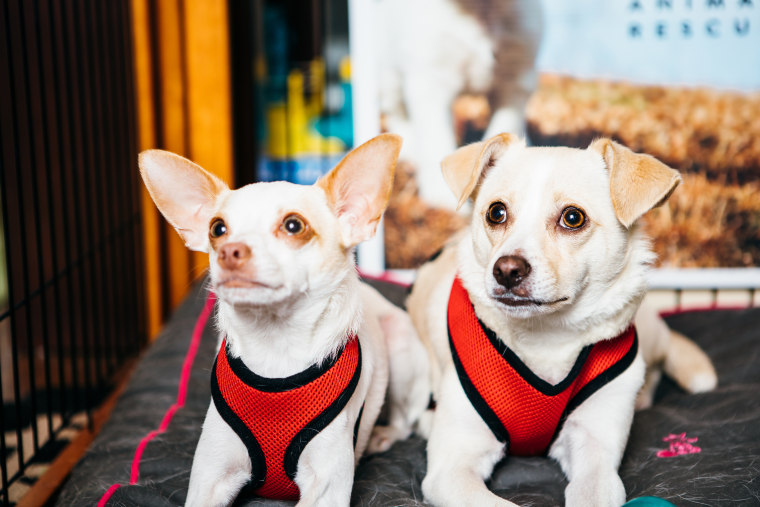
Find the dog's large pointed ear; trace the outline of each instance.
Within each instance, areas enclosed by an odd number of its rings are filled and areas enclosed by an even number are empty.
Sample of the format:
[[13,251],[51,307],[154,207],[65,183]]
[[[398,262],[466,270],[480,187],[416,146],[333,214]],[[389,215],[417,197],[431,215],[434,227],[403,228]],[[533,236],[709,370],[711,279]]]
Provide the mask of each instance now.
[[334,169],[317,181],[316,185],[324,191],[331,207],[338,218],[341,229],[342,242],[345,247],[352,247],[372,237],[385,210],[390,196],[397,161],[402,143],[401,137],[394,134],[382,134],[370,140],[349,152]]
[[628,228],[647,211],[664,203],[670,196],[681,181],[681,174],[649,155],[636,153],[610,139],[602,138],[592,142],[588,149],[598,152],[602,157],[609,171],[611,200],[616,214],[621,224]]
[[471,197],[475,197],[477,186],[494,162],[507,148],[518,139],[509,133],[502,133],[484,141],[463,146],[443,159],[441,166],[444,179],[458,200],[457,210]]
[[149,193],[158,208],[170,224],[174,227],[191,250],[207,252],[209,247],[208,232],[209,223],[213,216],[218,198],[230,189],[224,182],[194,163],[176,154],[167,151],[151,149],[139,154],[138,163],[142,177]]

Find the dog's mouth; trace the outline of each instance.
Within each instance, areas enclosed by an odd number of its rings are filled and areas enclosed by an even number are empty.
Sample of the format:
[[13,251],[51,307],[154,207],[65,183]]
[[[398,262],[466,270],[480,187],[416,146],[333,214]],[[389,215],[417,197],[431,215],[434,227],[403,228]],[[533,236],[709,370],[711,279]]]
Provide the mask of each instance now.
[[275,289],[276,287],[257,281],[241,277],[235,276],[233,277],[229,277],[221,280],[216,283],[217,287],[231,288],[254,289],[260,288],[269,289]]
[[549,306],[569,300],[565,297],[554,300],[548,301],[525,298],[518,298],[507,296],[494,296],[495,300],[507,306],[514,307],[526,307],[531,306],[538,307]]

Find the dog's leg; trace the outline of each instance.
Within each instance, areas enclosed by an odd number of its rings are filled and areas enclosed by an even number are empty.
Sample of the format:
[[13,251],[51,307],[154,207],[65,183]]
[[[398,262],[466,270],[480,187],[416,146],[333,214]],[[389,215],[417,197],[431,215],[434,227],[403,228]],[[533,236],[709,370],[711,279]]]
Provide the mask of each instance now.
[[495,110],[483,139],[488,139],[501,133],[509,133],[520,137],[524,137],[526,128],[524,110],[524,104],[518,104],[511,106],[505,106]]
[[484,136],[485,140],[502,133],[510,133],[523,138],[526,132],[525,111],[528,100],[538,85],[538,74],[535,65],[543,30],[542,16],[540,2],[519,1],[501,3],[503,10],[501,14],[514,23],[514,28],[494,35],[494,56],[493,85],[490,89],[489,99],[493,112],[492,118]]
[[440,167],[441,160],[456,149],[456,143],[451,108],[454,99],[461,88],[462,84],[457,82],[456,76],[447,76],[445,72],[435,72],[435,69],[421,69],[405,77],[404,94],[415,143],[414,149],[418,184],[421,197],[430,204],[454,209],[456,202],[441,174]]
[[640,393],[635,408],[640,409],[651,406],[655,391],[663,370],[687,392],[695,393],[713,390],[717,384],[717,375],[710,359],[698,345],[682,334],[670,329],[665,322],[658,314],[654,307],[644,303],[636,313],[635,322],[639,337],[641,351],[647,366],[647,375],[645,384]]
[[486,486],[484,480],[491,475],[495,463],[503,457],[504,446],[494,436],[472,406],[463,391],[452,364],[442,376],[441,397],[435,410],[433,427],[428,443],[428,470],[421,486],[426,499],[435,506],[513,506],[516,505],[492,493]]
[[492,116],[483,138],[488,139],[501,133],[509,133],[524,138],[526,134],[526,124],[525,111],[528,99],[537,85],[537,73],[532,69],[526,69],[519,75],[514,77],[507,90],[501,90],[497,93],[493,94],[494,108]]
[[661,364],[650,367],[647,366],[645,377],[645,381],[637,397],[635,405],[635,410],[642,410],[652,406],[657,386],[662,376]]
[[386,131],[400,135],[404,140],[399,157],[403,160],[415,160],[415,155],[413,148],[416,144],[414,136],[414,131],[407,115],[403,102],[401,78],[396,68],[389,66],[380,70],[379,89],[380,112],[383,116],[383,126]]
[[390,448],[393,443],[409,436],[415,424],[427,407],[430,395],[429,373],[427,352],[417,336],[409,316],[404,312],[389,305],[388,312],[380,317],[380,324],[388,350],[390,373],[388,396],[389,413],[387,426],[375,426],[368,448],[368,452],[382,452]]
[[297,472],[294,482],[298,485],[300,493],[299,507],[313,506],[332,507],[348,506],[353,483],[355,460],[353,445],[353,422],[344,411],[307,445],[299,459]]
[[639,343],[639,349],[646,365],[645,382],[638,395],[635,406],[637,410],[645,409],[651,406],[653,401],[655,392],[660,379],[663,365],[668,349],[670,338],[670,330],[654,308],[645,302],[639,308],[635,317],[635,322]]
[[565,499],[567,507],[583,507],[591,505],[602,507],[618,507],[626,501],[626,493],[618,470],[626,444],[633,416],[634,400],[643,380],[645,365],[640,354],[631,366],[619,376],[590,397],[570,414],[549,453],[550,457],[558,461],[569,481],[565,491]]
[[691,393],[698,393],[713,390],[717,385],[718,381],[716,372],[709,357],[698,345],[682,334],[675,331],[669,330],[670,338],[668,349],[663,366],[665,372],[687,391]]
[[251,463],[245,446],[237,435],[221,417],[212,401],[208,410],[193,461],[187,498],[185,504],[189,507],[227,506],[233,502],[240,490],[250,479]]

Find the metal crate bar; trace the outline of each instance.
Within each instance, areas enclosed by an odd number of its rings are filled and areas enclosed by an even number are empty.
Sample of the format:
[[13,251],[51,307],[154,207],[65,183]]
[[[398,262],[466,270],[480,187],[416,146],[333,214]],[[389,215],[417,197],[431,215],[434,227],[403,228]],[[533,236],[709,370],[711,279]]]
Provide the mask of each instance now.
[[13,485],[28,472],[30,464],[48,460],[66,443],[59,439],[76,414],[91,414],[113,386],[113,376],[146,342],[143,311],[138,299],[142,289],[141,220],[136,164],[137,150],[131,35],[131,13],[129,0],[102,2],[95,0],[8,0],[0,5],[0,187],[3,251],[0,266],[7,282],[0,292],[8,296],[0,299],[0,395],[4,407],[0,416],[0,454],[2,458],[0,505],[11,505]]

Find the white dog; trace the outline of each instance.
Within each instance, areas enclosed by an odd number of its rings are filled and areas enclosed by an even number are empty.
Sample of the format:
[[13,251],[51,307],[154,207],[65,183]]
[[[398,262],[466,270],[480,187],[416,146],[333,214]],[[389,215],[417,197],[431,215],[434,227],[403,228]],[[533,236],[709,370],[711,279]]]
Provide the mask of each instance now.
[[[186,505],[203,506],[229,505],[244,487],[258,495],[273,498],[300,498],[299,505],[349,505],[355,464],[365,450],[386,450],[394,440],[410,435],[411,424],[428,405],[429,387],[418,382],[412,387],[409,374],[426,368],[426,354],[407,315],[359,280],[354,263],[353,246],[373,235],[387,203],[401,140],[397,135],[381,135],[350,152],[337,167],[311,187],[281,182],[252,184],[233,191],[213,175],[178,155],[158,150],[142,152],[139,162],[143,178],[154,202],[192,250],[209,252],[211,287],[218,298],[217,315],[222,344],[212,372],[212,397],[194,459]],[[380,427],[370,436],[389,384],[390,368],[390,426]],[[398,357],[389,364],[389,355]]]
[[[514,505],[490,492],[484,483],[504,454],[548,455],[558,461],[569,481],[565,494],[567,506],[615,506],[625,503],[625,490],[617,471],[625,448],[637,396],[645,377],[645,357],[653,365],[660,362],[689,391],[707,390],[715,386],[716,377],[710,361],[698,347],[680,335],[673,335],[654,313],[642,313],[637,317],[638,339],[631,323],[646,289],[646,273],[655,257],[636,222],[646,211],[665,202],[680,181],[679,174],[650,156],[637,154],[612,141],[600,138],[585,150],[565,148],[532,148],[504,133],[489,140],[461,148],[442,162],[444,178],[462,205],[469,197],[474,200],[471,225],[434,260],[421,268],[407,305],[418,332],[430,348],[436,409],[428,445],[428,471],[421,488],[432,504],[457,506]],[[651,391],[646,392],[642,404],[651,402]]]
[[440,161],[455,150],[457,145],[452,108],[455,99],[462,94],[481,94],[486,97],[492,114],[486,132],[487,137],[503,132],[520,132],[524,130],[524,111],[527,101],[537,84],[535,61],[542,32],[542,20],[540,2],[533,0],[381,0],[373,4],[377,10],[378,44],[380,108],[385,117],[388,130],[402,135],[405,141],[401,159],[411,160],[416,167],[421,197],[431,204],[453,208],[455,203],[439,172]]

